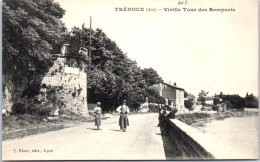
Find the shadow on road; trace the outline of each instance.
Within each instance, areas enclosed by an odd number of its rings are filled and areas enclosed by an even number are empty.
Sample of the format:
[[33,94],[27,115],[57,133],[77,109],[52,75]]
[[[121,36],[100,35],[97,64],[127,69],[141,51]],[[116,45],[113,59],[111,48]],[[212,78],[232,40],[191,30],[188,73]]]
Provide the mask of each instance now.
[[115,129],[111,129],[109,130],[116,131],[120,132],[120,130]]
[[[86,128],[92,130],[96,130],[97,132],[97,129],[95,128]],[[101,130],[100,128],[99,130]]]

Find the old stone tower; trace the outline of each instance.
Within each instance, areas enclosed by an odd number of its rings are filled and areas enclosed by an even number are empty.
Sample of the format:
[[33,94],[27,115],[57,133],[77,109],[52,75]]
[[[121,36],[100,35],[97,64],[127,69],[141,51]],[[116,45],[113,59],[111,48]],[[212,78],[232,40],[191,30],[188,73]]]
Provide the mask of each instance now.
[[[87,97],[87,74],[88,73],[84,72],[84,68],[85,67],[81,68],[77,65],[73,64],[69,65],[67,62],[67,58],[65,57],[66,49],[67,44],[66,44],[62,46],[61,50],[61,54],[55,54],[53,55],[55,60],[53,65],[49,70],[47,74],[43,79],[42,81],[42,85],[45,85],[44,84],[48,87],[59,87],[59,91],[57,92],[56,93],[56,97],[63,101],[65,108],[79,115],[88,116]],[[87,51],[85,51],[86,56],[87,55]]]

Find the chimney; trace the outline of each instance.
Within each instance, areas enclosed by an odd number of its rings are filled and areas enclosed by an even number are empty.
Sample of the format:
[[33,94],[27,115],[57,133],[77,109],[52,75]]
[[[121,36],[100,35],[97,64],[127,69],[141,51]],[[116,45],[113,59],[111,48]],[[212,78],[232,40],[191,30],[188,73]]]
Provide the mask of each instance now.
[[169,81],[169,84],[172,85],[171,81]]
[[61,47],[61,55],[65,56],[65,55],[67,51],[67,46],[69,46],[69,44],[63,44]]
[[177,86],[176,82],[174,82],[174,86]]

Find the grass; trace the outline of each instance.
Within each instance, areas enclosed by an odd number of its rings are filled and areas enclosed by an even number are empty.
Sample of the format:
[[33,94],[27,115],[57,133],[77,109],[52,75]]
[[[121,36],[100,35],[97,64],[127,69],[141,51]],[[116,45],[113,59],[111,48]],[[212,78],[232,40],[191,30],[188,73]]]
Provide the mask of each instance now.
[[4,140],[23,137],[29,135],[37,134],[46,132],[50,131],[54,131],[58,130],[78,124],[82,123],[83,122],[92,121],[94,120],[92,116],[88,117],[85,117],[81,116],[68,112],[63,112],[63,113],[60,118],[54,120],[48,121],[50,120],[46,120],[47,117],[25,114],[21,115],[17,115],[3,116],[2,121],[2,140]]
[[[17,115],[3,116],[2,119],[2,140],[6,140],[10,139],[19,138],[30,135],[43,133],[45,132],[54,131],[73,126],[80,124],[83,122],[94,122],[94,118],[91,113],[89,116],[90,117],[86,117],[78,115],[67,110],[62,110],[62,113],[58,119],[51,120],[47,120],[46,121],[47,117],[40,116],[27,114]],[[102,119],[106,119],[108,117],[102,116],[101,117]]]
[[206,112],[200,112],[189,114],[182,114],[176,115],[176,119],[177,119],[183,122],[188,125],[190,125],[194,127],[204,126],[204,124],[211,121],[212,120],[224,120],[225,118],[234,117],[254,116],[258,116],[258,112],[254,112],[238,111],[230,111],[228,112],[223,112],[211,114],[207,114]]
[[176,115],[176,118],[181,121],[187,124],[188,125],[192,125],[192,124],[202,120],[206,120],[210,118],[211,118],[210,114],[204,113],[194,113],[192,114],[182,114]]

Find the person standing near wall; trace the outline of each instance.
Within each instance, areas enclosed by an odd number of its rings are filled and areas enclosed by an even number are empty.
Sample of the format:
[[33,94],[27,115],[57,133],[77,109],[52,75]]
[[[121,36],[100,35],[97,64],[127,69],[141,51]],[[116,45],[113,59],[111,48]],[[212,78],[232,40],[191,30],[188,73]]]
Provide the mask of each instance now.
[[174,106],[172,107],[169,114],[167,114],[167,117],[170,119],[175,119],[175,115],[178,111],[178,108],[177,110],[176,105],[172,105]]
[[162,107],[160,104],[159,106],[158,113],[159,113],[159,117],[158,118],[159,122],[158,126],[159,128],[163,117],[164,115],[165,117],[166,111],[165,107]]
[[168,121],[167,114],[168,116],[167,111],[167,106],[164,106],[161,110],[159,116],[159,125],[157,126],[160,126],[161,131],[162,135],[165,135],[168,129],[167,126],[167,119]]
[[127,115],[130,111],[127,105],[126,104],[126,100],[124,100],[122,105],[117,108],[116,111],[119,112],[120,112],[120,116],[119,121],[120,131],[121,129],[124,133],[126,131],[127,127],[128,125],[129,127],[129,121]]
[[102,110],[100,106],[101,106],[101,103],[99,102],[97,102],[97,104],[95,108],[94,107],[95,119],[95,126],[97,126],[97,130],[99,130],[99,128],[101,125],[101,116]]
[[60,107],[56,106],[53,114],[54,116],[54,118],[58,118],[59,116],[59,108]]

